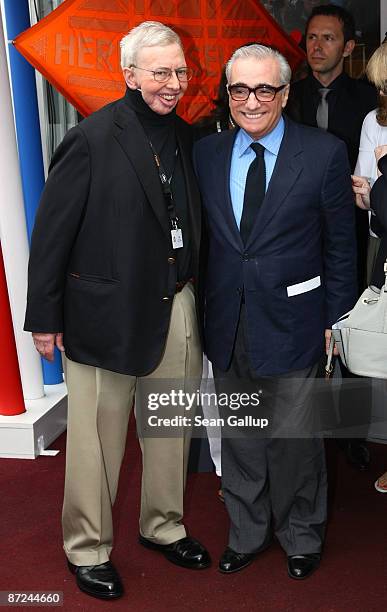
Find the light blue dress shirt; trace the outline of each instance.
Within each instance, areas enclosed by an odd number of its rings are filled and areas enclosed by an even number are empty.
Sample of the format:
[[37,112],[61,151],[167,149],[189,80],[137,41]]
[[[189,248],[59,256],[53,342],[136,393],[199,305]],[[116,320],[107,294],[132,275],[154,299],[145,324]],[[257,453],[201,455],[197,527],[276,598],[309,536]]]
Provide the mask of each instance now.
[[256,156],[250,146],[252,142],[257,142],[265,147],[264,156],[266,171],[266,192],[273,173],[279,150],[284,133],[284,121],[281,115],[280,120],[273,130],[260,139],[255,141],[242,129],[240,129],[235,139],[232,154],[230,174],[230,193],[235,219],[239,229],[242,215],[246,180],[249,167]]

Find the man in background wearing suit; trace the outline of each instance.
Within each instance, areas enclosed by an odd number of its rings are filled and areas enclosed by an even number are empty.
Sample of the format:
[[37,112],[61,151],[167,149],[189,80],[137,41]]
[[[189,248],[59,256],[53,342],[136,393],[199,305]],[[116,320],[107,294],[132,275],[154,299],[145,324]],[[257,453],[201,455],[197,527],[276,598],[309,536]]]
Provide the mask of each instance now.
[[[36,347],[42,356],[52,360],[55,343],[65,354],[66,381],[68,388],[68,417],[65,490],[63,510],[64,551],[80,589],[90,595],[104,599],[120,597],[123,591],[120,577],[109,559],[113,544],[112,505],[116,497],[120,467],[125,448],[127,427],[136,388],[149,380],[168,379],[162,390],[166,391],[173,378],[185,385],[189,379],[200,380],[202,362],[192,277],[197,277],[201,219],[200,199],[191,160],[192,141],[189,126],[175,114],[175,107],[187,88],[190,73],[178,34],[159,22],[143,22],[121,40],[121,64],[127,88],[125,97],[104,107],[69,131],[54,156],[36,220],[31,247],[28,300],[25,328],[32,331]],[[211,561],[205,547],[187,534],[183,521],[183,500],[191,432],[185,427],[177,437],[140,438],[143,464],[139,543],[162,554],[173,563],[193,570],[208,567]],[[147,408],[136,401],[137,418]]]
[[325,530],[327,485],[323,441],[313,435],[314,430],[302,429],[311,409],[309,402],[317,366],[323,352],[324,336],[329,341],[331,324],[354,304],[356,296],[356,265],[353,197],[347,155],[344,144],[333,136],[293,122],[281,116],[288,97],[291,72],[286,59],[272,48],[256,44],[236,50],[226,68],[231,113],[240,128],[207,137],[195,144],[194,159],[209,227],[209,256],[206,285],[205,344],[219,387],[230,384],[233,391],[243,389],[245,382],[262,397],[262,405],[252,409],[255,416],[265,416],[265,401],[275,400],[270,406],[277,429],[272,437],[257,437],[254,432],[245,438],[222,436],[222,485],[231,524],[228,545],[220,560],[219,571],[230,573],[244,568],[270,543],[272,516],[275,534],[288,557],[288,574],[295,579],[306,578],[318,567]]
[[[352,54],[355,44],[355,25],[351,14],[342,7],[334,5],[322,5],[314,8],[308,20],[305,31],[307,58],[311,72],[309,76],[292,85],[286,111],[291,118],[307,125],[320,127],[337,136],[346,143],[352,173],[355,167],[359,150],[360,135],[363,121],[368,112],[377,106],[377,93],[375,88],[367,82],[349,77],[344,71],[344,59]],[[366,285],[367,248],[369,231],[367,215],[356,209],[356,220],[358,276],[358,290],[360,295]],[[359,469],[367,469],[369,462],[369,453],[364,438],[350,438],[341,442],[350,463]],[[361,419],[366,424],[369,420],[371,398],[366,387],[362,386],[355,394]],[[341,393],[340,406],[342,424],[349,423],[347,412],[349,401]],[[342,366],[343,377],[350,378],[350,373]],[[350,412],[355,413],[353,405]]]

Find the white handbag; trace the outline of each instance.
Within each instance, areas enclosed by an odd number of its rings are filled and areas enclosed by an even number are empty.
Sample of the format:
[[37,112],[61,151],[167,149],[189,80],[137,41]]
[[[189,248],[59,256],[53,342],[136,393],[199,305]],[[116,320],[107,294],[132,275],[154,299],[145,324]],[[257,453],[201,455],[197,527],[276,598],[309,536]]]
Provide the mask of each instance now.
[[387,259],[384,265],[385,283],[381,289],[371,286],[364,291],[352,310],[341,317],[332,327],[332,332],[331,344],[328,356],[327,373],[330,369],[334,343],[337,347],[342,361],[349,371],[357,375],[376,378],[387,379]]

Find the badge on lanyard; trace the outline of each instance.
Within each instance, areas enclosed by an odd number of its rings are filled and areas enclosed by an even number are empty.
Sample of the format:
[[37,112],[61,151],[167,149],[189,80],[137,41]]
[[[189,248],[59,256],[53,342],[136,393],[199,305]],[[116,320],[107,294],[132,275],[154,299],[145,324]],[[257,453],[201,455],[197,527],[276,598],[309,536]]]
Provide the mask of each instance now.
[[172,243],[172,248],[174,249],[178,249],[183,247],[183,237],[181,228],[178,228],[177,222],[177,218],[172,221],[171,237]]
[[[178,227],[178,218],[177,216],[170,184],[172,179],[173,170],[169,178],[164,170],[161,161],[150,140],[149,142],[150,146],[153,153],[154,159],[157,167],[164,196],[171,225],[171,240],[173,249],[178,249],[183,247],[183,238],[182,229]],[[175,154],[174,166],[176,161],[178,153],[178,149],[176,149]]]

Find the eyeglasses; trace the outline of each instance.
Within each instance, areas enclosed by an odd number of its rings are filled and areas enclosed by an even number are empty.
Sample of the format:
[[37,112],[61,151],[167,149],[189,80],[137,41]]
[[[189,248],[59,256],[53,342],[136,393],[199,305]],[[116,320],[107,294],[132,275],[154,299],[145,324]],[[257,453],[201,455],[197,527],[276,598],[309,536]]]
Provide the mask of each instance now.
[[234,84],[236,85],[227,85],[227,89],[231,97],[235,101],[246,101],[249,97],[252,92],[258,101],[265,102],[269,102],[273,101],[277,93],[284,89],[287,85],[286,84],[276,87],[270,85],[262,84],[254,88],[251,88],[245,85]]
[[174,70],[167,68],[161,68],[154,70],[144,69],[134,65],[130,67],[140,70],[149,72],[153,74],[154,79],[158,82],[165,82],[169,80],[172,76],[173,72],[177,75],[176,76],[180,82],[186,82],[190,80],[193,76],[193,72],[191,68],[187,67],[182,67]]

